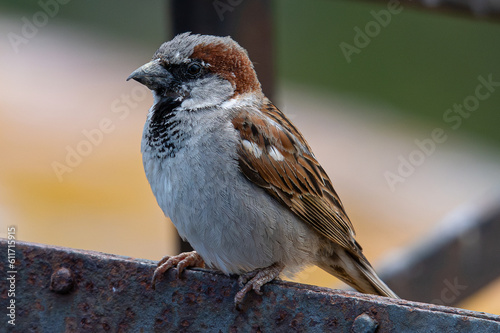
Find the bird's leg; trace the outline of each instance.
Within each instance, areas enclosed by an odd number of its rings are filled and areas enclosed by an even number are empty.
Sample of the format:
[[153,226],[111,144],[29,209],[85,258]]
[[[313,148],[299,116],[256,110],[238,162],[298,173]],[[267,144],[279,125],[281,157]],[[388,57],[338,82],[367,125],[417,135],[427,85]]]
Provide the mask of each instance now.
[[284,265],[276,263],[268,267],[258,269],[241,275],[238,280],[239,284],[242,288],[236,295],[234,299],[236,308],[238,308],[245,296],[249,291],[253,289],[257,294],[262,295],[260,288],[265,284],[277,278],[283,269]]
[[161,259],[158,264],[153,275],[152,284],[152,288],[155,289],[155,285],[157,280],[159,276],[163,274],[169,269],[175,266],[177,267],[177,279],[186,267],[204,267],[205,263],[201,257],[195,250],[191,252],[185,252],[175,256],[166,256]]

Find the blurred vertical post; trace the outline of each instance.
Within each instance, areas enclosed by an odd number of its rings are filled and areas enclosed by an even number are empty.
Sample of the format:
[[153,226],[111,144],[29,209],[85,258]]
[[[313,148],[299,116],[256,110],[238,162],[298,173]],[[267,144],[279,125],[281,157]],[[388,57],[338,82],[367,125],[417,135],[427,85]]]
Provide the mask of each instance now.
[[[241,0],[216,0],[210,1],[188,0],[172,0],[170,11],[172,22],[172,31],[174,35],[184,32],[190,31],[194,33],[224,36],[230,36],[248,51],[250,58],[253,62],[263,89],[264,94],[272,100],[274,89],[274,34],[272,16],[272,2],[264,0],[245,1]],[[192,251],[189,244],[181,240],[180,252]]]

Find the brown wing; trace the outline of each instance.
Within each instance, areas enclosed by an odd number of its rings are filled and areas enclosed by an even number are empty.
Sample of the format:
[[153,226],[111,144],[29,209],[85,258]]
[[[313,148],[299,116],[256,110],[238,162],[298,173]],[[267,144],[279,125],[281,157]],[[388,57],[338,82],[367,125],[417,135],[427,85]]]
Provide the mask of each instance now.
[[239,165],[243,173],[248,179],[266,190],[270,195],[289,208],[305,222],[309,224],[318,232],[330,240],[339,244],[351,252],[358,254],[360,249],[355,240],[353,227],[345,212],[341,202],[333,187],[329,178],[314,156],[309,146],[301,134],[279,109],[275,107],[270,101],[266,100],[260,112],[243,111],[232,121],[241,138],[241,144],[239,150]]

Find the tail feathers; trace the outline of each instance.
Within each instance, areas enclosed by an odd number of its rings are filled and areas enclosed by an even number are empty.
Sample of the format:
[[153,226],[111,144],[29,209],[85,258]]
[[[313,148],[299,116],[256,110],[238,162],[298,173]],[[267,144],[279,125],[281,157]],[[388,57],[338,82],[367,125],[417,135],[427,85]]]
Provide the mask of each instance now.
[[[371,286],[375,292],[374,294],[394,298],[399,298],[378,276],[374,270],[367,261],[366,263],[361,262],[361,265],[359,265],[359,268],[362,273],[364,278],[370,282]],[[372,291],[367,293],[373,293]]]
[[324,270],[338,278],[360,292],[394,298],[399,298],[378,276],[367,260],[363,257],[358,257],[346,252],[342,251],[339,253],[335,254],[330,257],[322,259],[317,265]]

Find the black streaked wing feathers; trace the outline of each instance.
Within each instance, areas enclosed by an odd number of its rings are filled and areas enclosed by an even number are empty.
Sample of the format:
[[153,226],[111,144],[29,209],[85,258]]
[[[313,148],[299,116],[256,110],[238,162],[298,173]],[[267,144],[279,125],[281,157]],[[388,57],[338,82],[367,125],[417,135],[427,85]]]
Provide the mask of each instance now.
[[[263,188],[273,197],[290,209],[305,222],[309,224],[318,232],[332,241],[337,243],[354,254],[362,256],[360,246],[354,241],[354,229],[344,210],[341,202],[333,187],[329,178],[312,153],[310,148],[301,134],[285,116],[267,99],[260,113],[243,111],[233,119],[233,125],[239,133],[241,138],[241,144],[239,148],[239,164],[242,172],[250,181]],[[272,157],[268,152],[273,147],[284,157],[280,160]],[[254,148],[260,150],[260,154],[253,151],[243,144],[245,140],[252,144]]]

